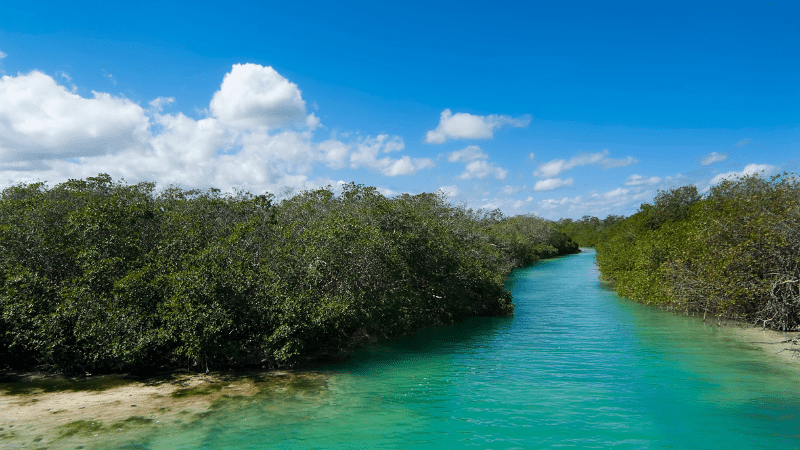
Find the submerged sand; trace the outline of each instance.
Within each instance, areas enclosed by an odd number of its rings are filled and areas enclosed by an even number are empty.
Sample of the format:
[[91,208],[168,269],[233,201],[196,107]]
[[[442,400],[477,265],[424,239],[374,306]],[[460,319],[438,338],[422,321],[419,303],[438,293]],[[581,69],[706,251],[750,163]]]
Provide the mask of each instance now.
[[122,376],[88,377],[77,379],[31,374],[6,374],[4,382],[0,383],[0,449],[15,448],[38,449],[79,448],[100,448],[122,444],[133,434],[137,435],[165,427],[191,423],[204,417],[225,401],[255,396],[266,391],[272,392],[291,389],[293,385],[324,384],[324,376],[318,373],[263,372],[242,374],[176,374],[144,380],[137,380]]
[[800,372],[800,332],[783,332],[766,329],[750,324],[739,322],[731,322],[726,325],[719,326],[712,322],[708,325],[714,327],[718,327],[733,338],[740,342],[752,345],[752,346],[772,355],[777,364],[791,367]]

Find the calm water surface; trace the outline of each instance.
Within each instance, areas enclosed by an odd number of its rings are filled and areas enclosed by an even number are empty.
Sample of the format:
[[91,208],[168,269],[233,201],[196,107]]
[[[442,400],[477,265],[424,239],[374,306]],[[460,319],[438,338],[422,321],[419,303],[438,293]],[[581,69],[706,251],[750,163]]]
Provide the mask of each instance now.
[[412,339],[366,349],[347,362],[322,368],[327,380],[278,393],[225,404],[208,417],[158,435],[141,436],[130,448],[165,449],[203,448],[212,449],[309,448],[554,448],[800,448],[800,393],[797,369],[776,363],[775,358],[716,327],[707,327],[695,318],[667,313],[622,299],[599,283],[592,249],[581,254],[542,262],[514,272],[507,283],[517,305],[514,318],[474,319],[459,325],[425,332]]

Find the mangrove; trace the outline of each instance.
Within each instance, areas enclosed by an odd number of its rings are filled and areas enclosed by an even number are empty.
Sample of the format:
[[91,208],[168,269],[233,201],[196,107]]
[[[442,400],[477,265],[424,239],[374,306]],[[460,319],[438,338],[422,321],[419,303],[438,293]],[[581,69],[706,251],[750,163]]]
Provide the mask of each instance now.
[[40,370],[69,373],[98,373],[178,369],[201,370],[249,367],[292,367],[323,359],[341,357],[364,343],[406,335],[423,328],[452,323],[473,316],[503,316],[513,314],[513,302],[503,283],[512,269],[547,257],[578,252],[578,245],[550,222],[534,216],[505,217],[498,211],[477,211],[449,204],[442,193],[404,194],[387,199],[373,187],[349,183],[337,194],[330,188],[310,190],[279,200],[270,194],[254,195],[244,191],[186,190],[173,186],[158,190],[154,183],[127,184],[102,174],[84,179],[72,179],[50,188],[43,183],[18,184],[1,191],[0,203],[0,370]]

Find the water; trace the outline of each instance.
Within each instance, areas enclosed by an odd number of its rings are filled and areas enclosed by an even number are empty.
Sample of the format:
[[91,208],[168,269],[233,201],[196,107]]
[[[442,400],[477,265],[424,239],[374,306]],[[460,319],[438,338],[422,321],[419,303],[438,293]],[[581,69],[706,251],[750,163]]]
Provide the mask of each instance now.
[[345,363],[324,367],[325,381],[222,405],[211,416],[190,424],[139,437],[130,448],[164,449],[367,448],[624,448],[800,448],[800,406],[799,371],[720,328],[706,326],[696,318],[674,315],[622,299],[599,283],[591,249],[579,255],[549,260],[514,272],[507,282],[517,306],[514,318],[483,318],[424,332],[409,340],[367,348]]

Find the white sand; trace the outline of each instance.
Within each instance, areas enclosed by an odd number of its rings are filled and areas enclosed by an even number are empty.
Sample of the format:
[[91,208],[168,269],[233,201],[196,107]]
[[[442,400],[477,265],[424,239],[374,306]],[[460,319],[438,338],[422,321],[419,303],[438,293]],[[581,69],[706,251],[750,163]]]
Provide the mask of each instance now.
[[[122,382],[119,386],[97,391],[69,391],[47,392],[40,388],[26,389],[26,393],[5,393],[0,396],[0,449],[13,448],[75,448],[80,445],[94,448],[90,441],[110,443],[111,434],[122,440],[126,432],[190,421],[210,409],[211,405],[224,397],[251,396],[261,391],[265,384],[248,377],[232,377],[215,374],[176,375],[167,379],[147,382]],[[278,372],[266,373],[267,378],[279,379],[313,375],[297,375]],[[24,385],[35,386],[43,379],[28,375],[30,382],[20,381]],[[187,395],[175,397],[176,392]]]

